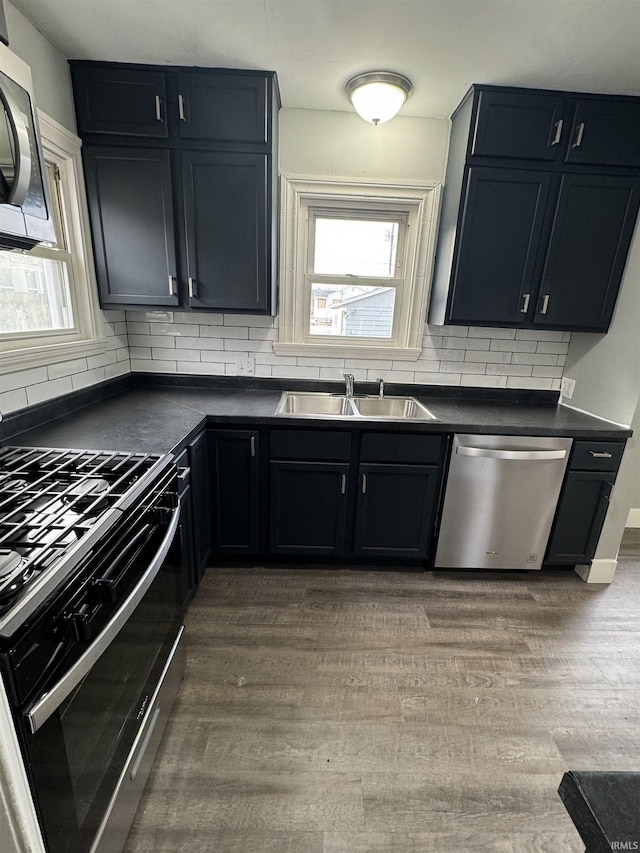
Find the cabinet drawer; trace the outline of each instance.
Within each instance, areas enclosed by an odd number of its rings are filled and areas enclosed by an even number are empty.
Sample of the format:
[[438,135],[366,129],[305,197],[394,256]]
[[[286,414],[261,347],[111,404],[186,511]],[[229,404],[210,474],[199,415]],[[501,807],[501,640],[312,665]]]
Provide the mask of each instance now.
[[437,464],[439,460],[442,441],[441,435],[428,435],[389,433],[365,433],[363,437],[360,458],[361,462],[379,462],[413,464]]
[[617,471],[624,451],[625,444],[616,442],[584,441],[575,441],[570,464],[570,469],[575,470],[608,471]]
[[348,461],[350,456],[351,438],[350,433],[318,430],[273,430],[270,439],[270,456],[275,459],[321,461],[329,460],[336,461]]

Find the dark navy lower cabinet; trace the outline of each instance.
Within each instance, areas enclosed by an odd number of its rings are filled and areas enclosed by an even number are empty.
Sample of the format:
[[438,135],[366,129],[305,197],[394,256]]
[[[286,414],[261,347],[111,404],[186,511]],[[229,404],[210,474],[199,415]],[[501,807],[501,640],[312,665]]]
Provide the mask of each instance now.
[[190,464],[191,490],[194,537],[194,562],[196,578],[198,584],[208,565],[211,551],[210,522],[210,476],[207,434],[204,430],[188,447],[188,456]]
[[213,554],[256,554],[260,549],[260,515],[262,485],[259,470],[260,433],[256,430],[217,430],[209,430],[209,452],[211,476],[211,533]]
[[354,536],[354,554],[361,556],[382,557],[401,557],[417,559],[425,559],[431,537],[432,519],[439,472],[437,466],[422,466],[379,464],[360,464]]
[[348,464],[339,462],[289,461],[272,461],[270,465],[270,549],[273,554],[286,553],[304,555],[313,554],[329,556],[340,556],[344,552],[347,506]]

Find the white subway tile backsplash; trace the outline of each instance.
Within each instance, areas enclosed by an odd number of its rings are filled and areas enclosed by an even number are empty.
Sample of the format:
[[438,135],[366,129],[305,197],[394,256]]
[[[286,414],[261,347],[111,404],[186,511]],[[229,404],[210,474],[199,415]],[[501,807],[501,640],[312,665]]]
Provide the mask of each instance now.
[[507,380],[507,388],[521,388],[535,390],[551,390],[553,380],[549,378],[517,377],[509,376]]
[[257,340],[267,340],[272,341],[277,340],[278,336],[277,330],[272,328],[257,328],[249,327],[249,338]]
[[73,390],[84,388],[105,380],[106,376],[104,367],[101,367],[72,375],[71,378]]
[[462,374],[461,384],[466,386],[477,387],[483,387],[502,388],[506,387],[507,380],[507,376],[495,376],[472,374]]
[[219,338],[182,337],[175,339],[176,349],[200,349],[201,351],[210,350],[220,351],[224,349],[223,341]]
[[485,374],[486,370],[486,364],[482,363],[475,363],[471,361],[444,361],[440,363],[440,372],[451,373]]
[[28,405],[32,405],[49,400],[67,393],[70,393],[73,389],[71,376],[66,376],[57,379],[33,385],[26,389],[27,395]]
[[169,336],[157,335],[152,333],[147,335],[131,334],[129,336],[129,345],[132,346],[163,347],[167,348],[175,346],[175,338]]
[[83,372],[87,370],[87,358],[81,358],[57,363],[57,364],[48,365],[47,370],[48,379],[53,380],[61,377]]
[[488,350],[490,347],[490,339],[474,337],[474,338],[469,337],[464,339],[458,338],[443,338],[443,349],[451,349]]
[[310,367],[286,366],[282,366],[274,365],[272,368],[272,377],[291,378],[319,379],[319,368]]
[[240,351],[245,352],[273,352],[272,341],[239,340],[235,339],[225,339],[224,344],[224,349],[228,351],[232,351],[236,352]]
[[539,330],[535,329],[531,330],[527,329],[520,329],[516,331],[516,340],[523,340],[550,341],[562,341],[563,339],[564,332],[551,330]]
[[93,356],[88,356],[86,360],[88,369],[91,370],[97,367],[103,367],[109,364],[115,363],[117,360],[117,350],[108,350],[103,353]]
[[498,339],[507,340],[515,340],[516,331],[513,329],[494,328],[480,327],[469,327],[468,333],[469,337],[488,338],[492,340]]
[[465,353],[464,361],[474,362],[495,363],[509,363],[510,359],[510,353],[497,351],[489,351],[467,350]]
[[532,376],[532,365],[500,364],[491,364],[487,366],[487,374],[492,375]]
[[159,360],[179,360],[184,362],[189,361],[200,361],[200,350],[197,350],[180,348],[180,350],[163,348],[153,347],[151,351],[151,358]]
[[514,353],[511,359],[512,363],[517,364],[544,365],[553,366],[557,366],[557,356],[553,354],[535,353]]
[[126,324],[127,326],[129,336],[130,335],[148,335],[151,333],[150,328],[150,324],[147,322],[130,321]]
[[224,326],[245,326],[269,328],[273,327],[273,319],[271,316],[253,315],[245,315],[225,314],[223,317]]
[[496,340],[491,340],[491,344],[490,349],[493,351],[512,352],[536,352],[537,341],[527,341],[511,339],[507,340],[501,339]]
[[562,367],[541,366],[533,366],[532,376],[536,377],[542,377],[561,378],[563,374],[563,370]]
[[548,342],[542,341],[537,343],[537,352],[542,353],[553,353],[563,355],[567,355],[569,344],[564,342]]
[[150,359],[131,359],[131,367],[132,371],[164,373],[177,373],[177,363],[174,361],[157,361]]
[[3,386],[0,384],[0,411],[6,413],[15,411],[24,408],[29,405],[27,397],[27,388],[20,387],[10,391],[2,391]]
[[1,377],[0,382],[0,391],[4,393],[15,390],[19,388],[24,388],[30,385],[46,381],[49,378],[46,367],[39,367],[15,372]]
[[239,339],[248,340],[249,336],[249,328],[245,325],[243,326],[235,326],[225,327],[227,326],[217,327],[217,337],[225,339]]

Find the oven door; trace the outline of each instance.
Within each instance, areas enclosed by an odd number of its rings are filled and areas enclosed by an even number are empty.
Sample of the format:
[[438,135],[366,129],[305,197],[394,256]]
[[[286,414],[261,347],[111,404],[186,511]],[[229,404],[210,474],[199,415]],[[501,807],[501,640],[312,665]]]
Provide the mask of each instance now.
[[[135,559],[144,564],[138,580],[95,640],[50,689],[26,711],[23,719],[30,772],[47,848],[50,853],[84,853],[96,849],[112,849],[99,841],[105,832],[105,819],[112,810],[125,768],[133,762],[132,779],[138,771],[158,723],[157,694],[181,633],[181,562],[178,507],[174,509],[167,525],[158,526],[136,553]],[[129,829],[125,826],[123,841]]]

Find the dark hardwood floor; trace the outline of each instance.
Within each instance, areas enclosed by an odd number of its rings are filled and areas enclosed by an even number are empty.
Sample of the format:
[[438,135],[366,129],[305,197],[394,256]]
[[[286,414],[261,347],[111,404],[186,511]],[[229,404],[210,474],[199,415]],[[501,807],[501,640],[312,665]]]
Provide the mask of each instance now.
[[290,569],[209,569],[186,620],[187,673],[126,848],[126,853],[480,853],[556,853],[585,849],[556,792],[566,769],[640,770],[640,538],[634,530],[626,538],[613,585],[586,585],[574,572],[477,574]]

